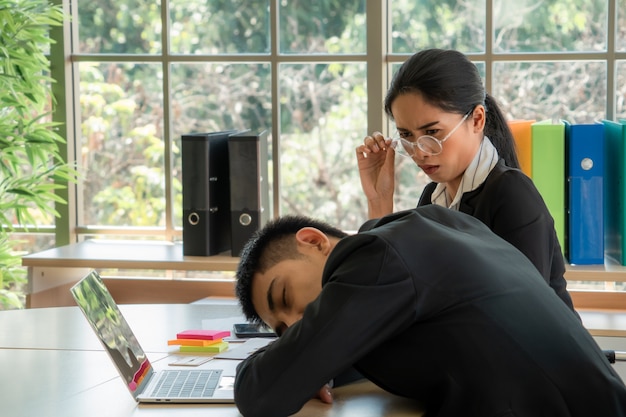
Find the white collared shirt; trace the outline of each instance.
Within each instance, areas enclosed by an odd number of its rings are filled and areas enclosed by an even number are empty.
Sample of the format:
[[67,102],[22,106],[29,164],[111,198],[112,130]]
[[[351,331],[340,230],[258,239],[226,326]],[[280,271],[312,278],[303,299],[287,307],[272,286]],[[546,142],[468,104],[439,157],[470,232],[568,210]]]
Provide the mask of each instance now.
[[449,203],[450,197],[446,191],[447,187],[445,183],[438,183],[431,197],[431,203],[449,208],[458,211],[460,202],[463,194],[474,190],[484,182],[491,171],[495,166],[499,159],[498,153],[488,137],[484,136],[479,149],[474,158],[465,171],[454,199]]

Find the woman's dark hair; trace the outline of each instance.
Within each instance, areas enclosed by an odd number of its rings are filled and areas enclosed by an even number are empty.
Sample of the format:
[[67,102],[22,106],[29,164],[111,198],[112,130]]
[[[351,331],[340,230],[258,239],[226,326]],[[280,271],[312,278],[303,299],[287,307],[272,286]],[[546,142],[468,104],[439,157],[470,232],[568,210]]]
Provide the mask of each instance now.
[[297,248],[295,234],[304,227],[314,227],[330,237],[342,238],[348,235],[344,232],[324,222],[303,216],[291,216],[280,217],[269,222],[250,239],[244,247],[240,256],[240,260],[236,274],[237,281],[235,291],[244,315],[249,321],[258,323],[262,322],[252,302],[252,281],[255,274],[259,272],[263,273],[278,263],[290,259],[298,259],[301,255]]
[[484,133],[491,141],[497,150],[500,157],[504,159],[507,166],[519,168],[514,138],[504,117],[495,99],[486,92],[479,73],[475,65],[463,54],[454,50],[428,49],[416,53],[403,64],[393,79],[385,99],[384,105],[386,114],[393,119],[391,107],[395,99],[402,94],[419,92],[428,103],[438,107],[445,111],[463,114],[470,113],[479,103],[486,108],[486,120]]

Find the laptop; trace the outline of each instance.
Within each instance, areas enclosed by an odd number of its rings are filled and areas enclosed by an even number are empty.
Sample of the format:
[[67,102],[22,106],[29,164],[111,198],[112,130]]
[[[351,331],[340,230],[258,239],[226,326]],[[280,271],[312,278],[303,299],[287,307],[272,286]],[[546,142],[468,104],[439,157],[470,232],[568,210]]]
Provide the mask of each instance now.
[[133,397],[139,402],[198,403],[234,403],[234,394],[233,390],[234,376],[222,376],[223,369],[214,369],[194,368],[159,370],[154,369],[107,288],[96,271],[92,271],[71,288],[72,295],[106,350]]

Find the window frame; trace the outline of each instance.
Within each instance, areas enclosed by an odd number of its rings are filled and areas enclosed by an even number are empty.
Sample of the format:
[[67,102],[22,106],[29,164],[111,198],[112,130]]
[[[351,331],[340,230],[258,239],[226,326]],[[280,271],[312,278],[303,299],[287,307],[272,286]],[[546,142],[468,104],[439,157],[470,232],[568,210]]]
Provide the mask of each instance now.
[[[269,54],[224,55],[206,56],[201,55],[185,56],[169,54],[169,29],[167,24],[163,25],[162,38],[163,50],[161,55],[105,55],[73,54],[71,47],[78,44],[77,29],[72,20],[66,21],[62,27],[52,28],[51,37],[57,42],[50,47],[51,76],[57,81],[52,88],[56,103],[53,120],[60,123],[59,132],[67,140],[60,150],[69,162],[76,161],[79,150],[76,142],[79,138],[77,124],[80,120],[78,100],[74,92],[78,90],[78,65],[82,62],[133,62],[162,63],[164,76],[164,92],[169,90],[169,64],[179,62],[267,62],[271,65],[272,96],[272,133],[273,193],[272,198],[275,216],[279,215],[281,182],[280,145],[279,66],[284,63],[365,63],[367,67],[367,92],[368,96],[367,131],[371,131],[370,126],[389,126],[382,104],[390,80],[391,66],[405,61],[411,55],[390,53],[391,38],[390,21],[387,4],[379,0],[366,0],[367,28],[366,53],[349,55],[280,53],[278,34],[278,0],[270,0],[270,13],[271,48]],[[76,185],[64,183],[67,188],[59,193],[68,203],[54,206],[60,214],[54,226],[40,228],[36,233],[54,233],[57,247],[77,242],[91,235],[105,236],[112,235],[143,236],[170,241],[181,239],[182,230],[173,225],[173,199],[171,171],[172,156],[171,117],[170,112],[164,116],[165,164],[165,191],[168,198],[166,202],[166,228],[95,227],[76,225],[81,206],[79,192]],[[493,90],[493,68],[495,63],[511,61],[547,61],[592,60],[605,62],[607,67],[607,80],[606,119],[614,119],[617,100],[616,94],[617,62],[626,59],[626,51],[616,52],[617,7],[619,0],[610,0],[608,5],[607,50],[602,52],[533,53],[494,53],[493,48],[493,0],[486,0],[486,36],[485,51],[481,53],[466,53],[472,61],[485,64],[485,84],[487,92]],[[54,4],[61,5],[67,15],[72,15],[74,0],[53,0]],[[167,22],[169,0],[162,0],[161,16],[162,22]],[[164,107],[170,109],[168,94],[164,94]]]

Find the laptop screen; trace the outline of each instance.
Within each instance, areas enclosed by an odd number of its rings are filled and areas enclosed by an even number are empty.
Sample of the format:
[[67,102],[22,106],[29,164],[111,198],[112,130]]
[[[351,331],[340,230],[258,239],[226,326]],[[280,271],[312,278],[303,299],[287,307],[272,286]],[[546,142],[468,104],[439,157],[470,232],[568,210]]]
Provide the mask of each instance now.
[[115,364],[118,370],[134,397],[141,393],[153,371],[152,367],[145,354],[132,331],[97,272],[93,271],[70,289],[77,303]]

